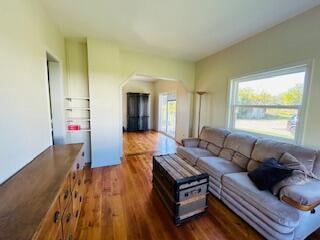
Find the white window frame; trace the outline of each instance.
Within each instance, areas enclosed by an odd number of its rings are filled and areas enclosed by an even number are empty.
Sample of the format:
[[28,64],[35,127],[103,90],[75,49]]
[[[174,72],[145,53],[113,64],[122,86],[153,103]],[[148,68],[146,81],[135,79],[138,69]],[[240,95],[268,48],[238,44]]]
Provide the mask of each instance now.
[[[305,122],[308,98],[310,77],[311,69],[311,63],[302,63],[304,64],[295,65],[271,70],[236,78],[232,78],[229,82],[228,92],[227,115],[227,127],[233,131],[244,132],[248,133],[262,137],[272,138],[278,140],[299,144],[303,142],[304,138],[305,126]],[[236,104],[238,88],[239,83],[242,82],[252,81],[262,79],[278,76],[301,72],[305,71],[304,88],[301,105],[289,105],[291,106],[283,105],[250,105]],[[271,135],[267,135],[239,129],[235,129],[236,113],[235,109],[240,106],[243,107],[262,107],[266,108],[297,109],[298,111],[299,121],[296,128],[295,135],[294,139],[292,140]]]

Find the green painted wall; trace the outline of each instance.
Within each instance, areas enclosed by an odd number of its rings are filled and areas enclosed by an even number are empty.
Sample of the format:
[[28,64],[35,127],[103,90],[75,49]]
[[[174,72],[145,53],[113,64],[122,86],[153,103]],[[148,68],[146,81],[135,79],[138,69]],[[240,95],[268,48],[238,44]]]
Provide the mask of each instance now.
[[[273,28],[235,45],[216,54],[210,56],[200,61],[196,65],[196,89],[209,91],[209,94],[204,97],[204,107],[202,113],[202,118],[201,125],[209,125],[223,127],[226,125],[227,96],[229,79],[239,76],[259,72],[270,69],[302,62],[303,61],[312,61],[311,85],[308,100],[304,133],[303,144],[309,146],[316,147],[320,147],[320,110],[319,106],[320,100],[320,33],[319,29],[320,17],[320,6],[303,14],[285,22]],[[194,114],[198,112],[198,97],[195,102],[195,109]],[[197,118],[193,124],[197,127]]]
[[59,60],[62,74],[65,68],[64,58],[65,54],[64,43],[64,38],[55,26],[50,21],[45,14],[43,9],[34,1],[14,0],[9,1],[1,1],[0,6],[0,27],[1,31],[0,44],[1,48],[0,52],[0,100],[2,105],[0,130],[1,134],[0,155],[0,183],[22,168],[41,152],[51,144],[51,131],[49,118],[48,83],[46,61],[46,50]]
[[151,55],[143,54],[123,49],[120,48],[120,63],[122,82],[127,80],[131,76],[136,73],[148,75],[153,76],[159,79],[172,79],[176,80],[181,81],[188,91],[194,91],[195,64],[187,61],[167,58]]
[[92,166],[97,167],[107,165],[111,165],[120,163],[120,156],[122,155],[121,94],[121,88],[129,79],[134,74],[143,74],[164,79],[174,79],[180,81],[191,95],[194,88],[194,78],[195,64],[186,61],[178,60],[133,52],[122,48],[116,44],[101,40],[91,39],[87,39],[88,55],[88,65],[91,112],[91,118]]

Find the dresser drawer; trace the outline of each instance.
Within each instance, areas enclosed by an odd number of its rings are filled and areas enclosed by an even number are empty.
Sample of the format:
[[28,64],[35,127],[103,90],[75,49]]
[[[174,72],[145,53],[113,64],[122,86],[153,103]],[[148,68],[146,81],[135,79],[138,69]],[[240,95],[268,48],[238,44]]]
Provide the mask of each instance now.
[[71,179],[72,174],[68,174],[66,178],[62,188],[59,195],[60,197],[60,204],[62,212],[66,209],[68,203],[69,203],[72,194],[70,185]]
[[73,189],[79,177],[79,172],[81,172],[82,173],[84,165],[84,160],[82,156],[80,156],[82,155],[78,156],[75,162],[72,167],[71,172],[71,189]]
[[85,190],[84,179],[83,174],[79,172],[79,178],[74,188],[73,195],[73,209],[75,217],[77,218],[79,217],[82,203],[83,203]]
[[72,190],[77,180],[77,171],[71,171],[70,176],[70,184],[71,190]]
[[73,208],[72,201],[72,199],[67,206],[67,208],[66,208],[62,218],[63,234],[64,240],[74,240],[75,218],[74,220]]
[[39,229],[35,234],[33,238],[35,240],[41,240],[45,239],[52,240],[63,240],[62,229],[62,213],[60,209],[60,201],[59,196],[49,210],[39,227]]

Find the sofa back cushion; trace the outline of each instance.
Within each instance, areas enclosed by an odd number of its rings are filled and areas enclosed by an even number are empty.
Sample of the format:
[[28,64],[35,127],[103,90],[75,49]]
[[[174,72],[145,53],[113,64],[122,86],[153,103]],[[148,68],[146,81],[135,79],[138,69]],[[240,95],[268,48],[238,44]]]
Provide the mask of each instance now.
[[269,139],[259,139],[256,143],[251,156],[251,159],[247,167],[247,171],[252,171],[256,167],[265,160],[269,158],[274,158],[279,160],[282,155],[286,152],[290,153],[292,155],[304,165],[309,171],[313,170],[314,163],[316,159],[316,151],[311,149],[296,145],[287,143],[280,142]]
[[[224,147],[220,153],[220,157],[222,157],[228,160],[230,160],[239,166],[245,169],[246,169],[248,163],[250,159],[251,153],[257,139],[251,135],[238,133],[232,133],[227,136],[225,141],[224,143]],[[229,154],[224,154],[227,153]]]
[[236,152],[240,153],[245,156],[249,158],[251,157],[251,154],[254,146],[257,140],[257,138],[256,138],[251,135],[239,133],[233,133],[229,135],[228,135],[225,141],[224,146],[225,147],[231,149]]
[[236,153],[234,154],[231,161],[238,165],[239,166],[244,169],[246,169],[248,164],[250,160],[251,159],[247,157],[238,152],[234,152]]
[[224,158],[226,160],[232,161],[233,156],[235,152],[231,149],[225,148],[224,147],[221,151],[220,150],[219,157]]
[[208,145],[208,142],[204,140],[200,140],[198,147],[201,148],[206,149]]
[[226,136],[230,134],[230,131],[223,129],[207,127],[203,127],[201,131],[200,138],[202,140],[204,140],[217,146],[218,147],[222,148],[225,140]]
[[221,150],[221,148],[211,143],[209,143],[207,147],[207,150],[214,154],[216,156],[218,156]]
[[317,158],[314,164],[313,171],[314,174],[319,178],[320,178],[320,151],[318,151],[317,156]]

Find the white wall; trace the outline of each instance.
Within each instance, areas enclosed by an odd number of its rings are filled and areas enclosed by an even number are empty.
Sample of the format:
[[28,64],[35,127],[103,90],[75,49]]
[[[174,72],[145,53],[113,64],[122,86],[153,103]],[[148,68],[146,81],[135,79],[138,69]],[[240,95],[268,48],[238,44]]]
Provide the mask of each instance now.
[[148,108],[149,118],[149,129],[154,129],[154,83],[150,81],[130,80],[122,87],[122,125],[126,130],[127,126],[127,94],[128,92],[141,93],[146,93],[150,94],[149,97],[149,101],[148,105],[149,109]]
[[92,39],[88,39],[87,43],[88,49],[88,65],[91,112],[92,126],[91,125],[92,166],[95,167],[110,165],[120,163],[120,158],[122,154],[122,118],[121,103],[122,99],[121,94],[121,87],[133,74],[139,74],[179,80],[191,92],[194,86],[194,64],[190,62],[137,53],[123,49],[116,44],[101,40]]
[[114,44],[92,40],[88,40],[88,60],[89,82],[90,103],[91,113],[91,133],[92,167],[99,167],[109,165],[120,164],[121,149],[121,145],[120,98],[120,90],[121,92],[119,76],[119,49]]
[[66,81],[68,88],[66,92],[66,96],[85,97],[89,97],[89,91],[88,68],[87,44],[85,40],[70,39],[66,39],[65,43],[66,49],[66,59],[67,73],[67,77]]
[[[311,84],[306,115],[306,125],[304,131],[304,135],[303,144],[312,147],[320,147],[320,110],[319,106],[320,98],[320,32],[319,28],[320,18],[320,6],[285,22],[273,28],[235,45],[225,50],[204,59],[197,63],[196,68],[196,89],[210,91],[204,98],[204,107],[202,113],[202,125],[210,125],[220,127],[226,126],[226,115],[228,83],[230,79],[239,76],[259,72],[273,68],[299,63],[306,60],[312,62]],[[196,114],[198,110],[196,108],[194,112]],[[198,126],[196,121],[194,127]],[[195,105],[198,105],[196,100]]]
[[64,69],[64,39],[57,29],[48,19],[42,8],[37,5],[34,1],[16,0],[1,1],[0,6],[0,27],[1,31],[0,44],[0,79],[1,83],[0,92],[0,100],[2,105],[0,119],[1,117],[0,132],[0,183],[4,181],[28,163],[36,156],[51,144],[51,138],[49,118],[49,100],[47,85],[46,50],[60,61],[62,72]]

